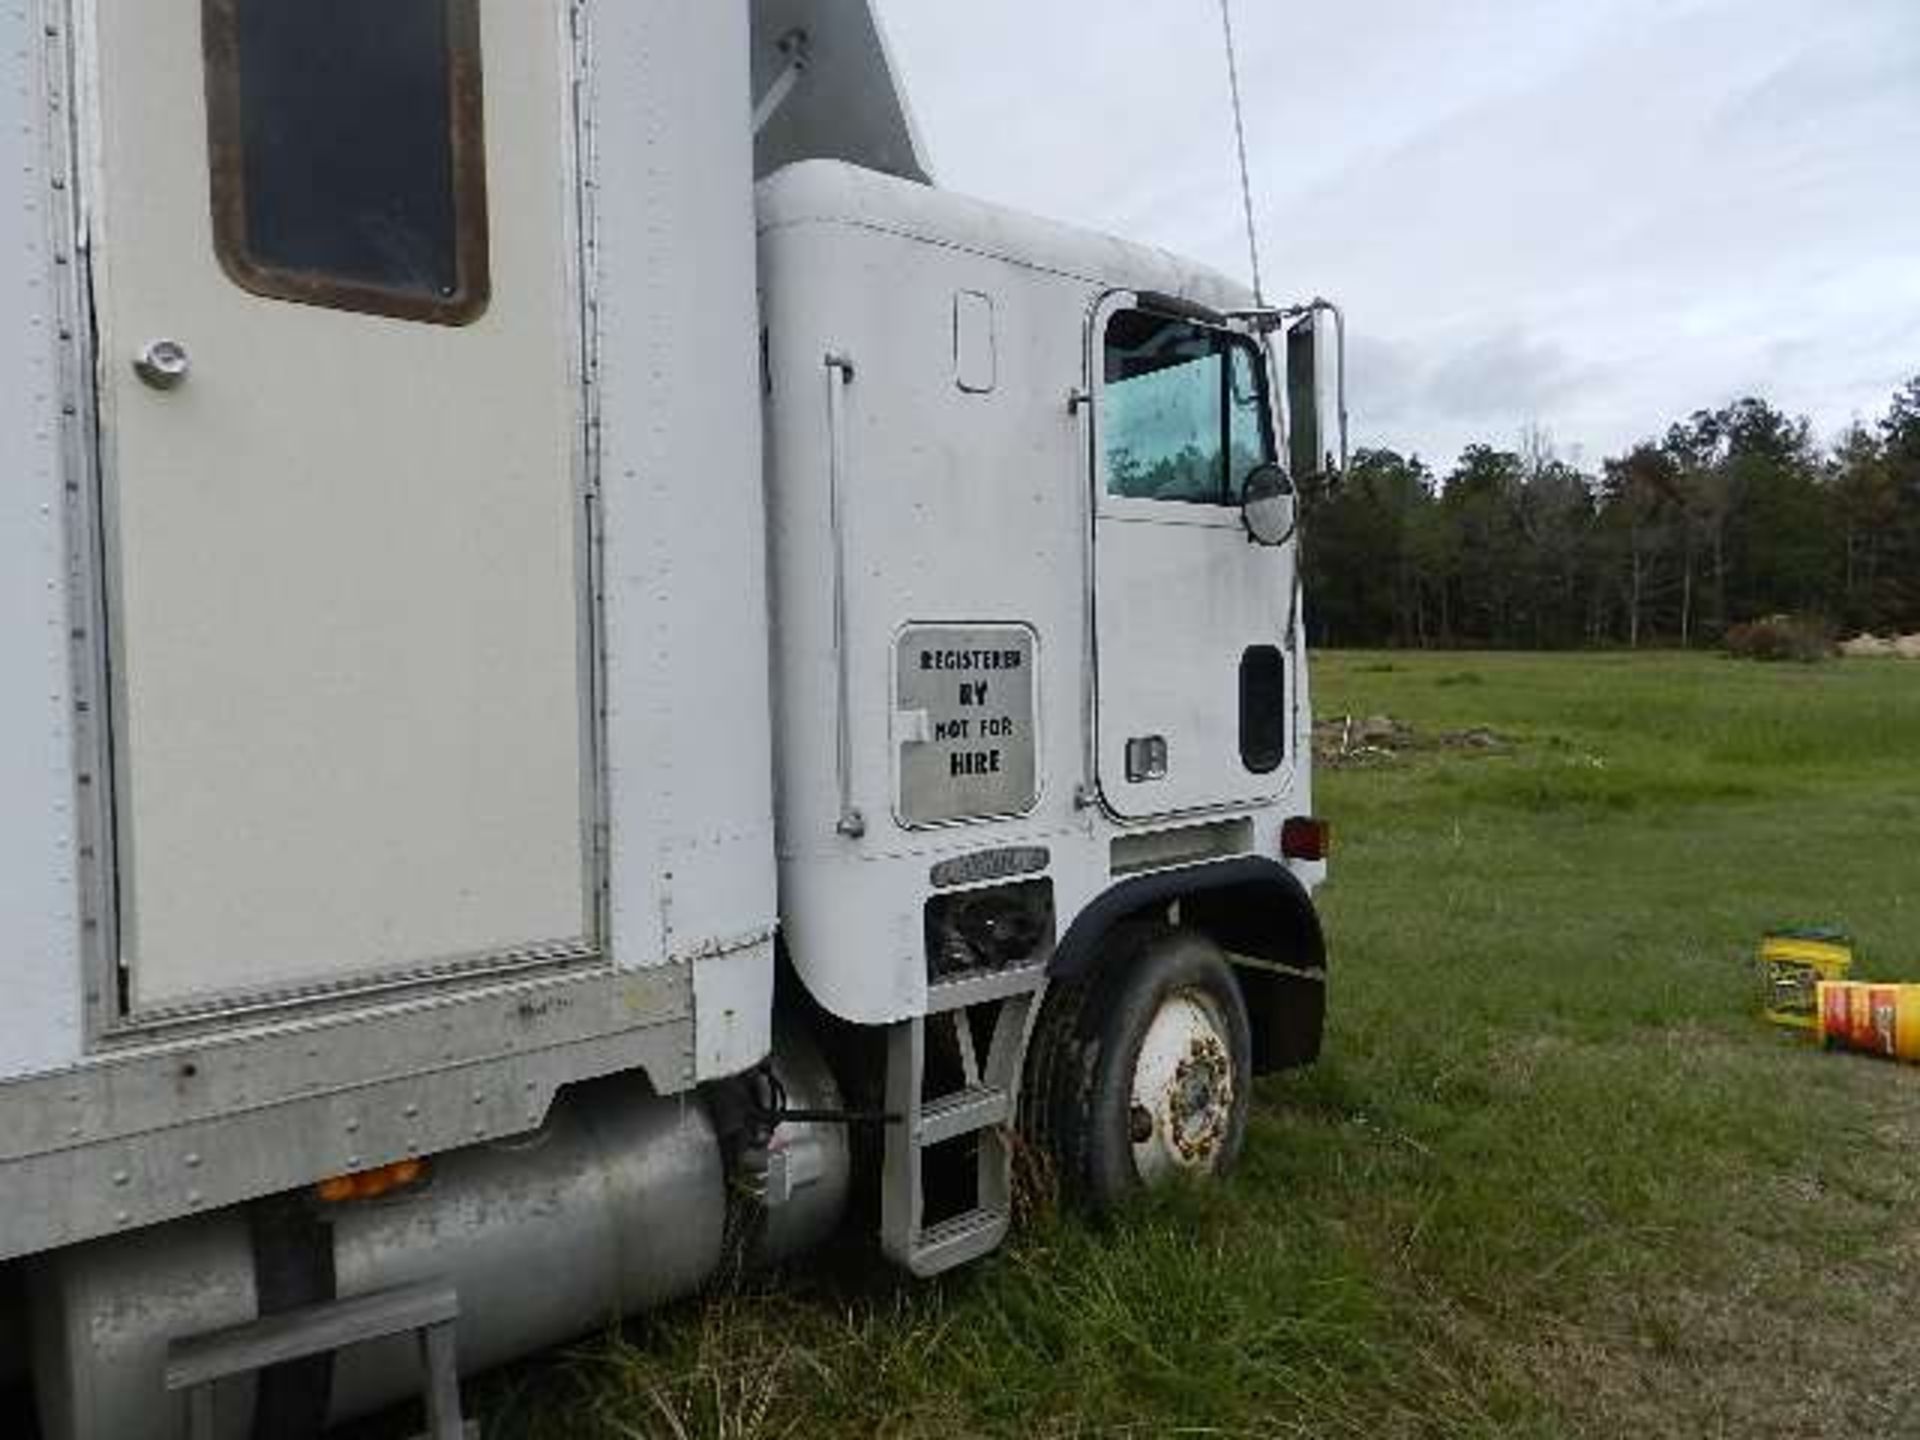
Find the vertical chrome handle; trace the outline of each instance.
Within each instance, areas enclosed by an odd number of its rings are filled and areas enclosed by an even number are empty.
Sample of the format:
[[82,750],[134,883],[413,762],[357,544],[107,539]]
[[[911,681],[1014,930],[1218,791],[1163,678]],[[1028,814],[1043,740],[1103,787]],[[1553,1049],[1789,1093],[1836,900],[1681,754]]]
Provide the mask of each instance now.
[[836,832],[849,839],[861,839],[867,832],[866,818],[853,803],[849,662],[847,652],[847,617],[844,526],[842,490],[846,465],[844,391],[852,382],[856,371],[851,359],[840,353],[828,353],[825,358],[829,439],[829,519],[832,549],[832,637],[836,678],[836,769],[839,811]]

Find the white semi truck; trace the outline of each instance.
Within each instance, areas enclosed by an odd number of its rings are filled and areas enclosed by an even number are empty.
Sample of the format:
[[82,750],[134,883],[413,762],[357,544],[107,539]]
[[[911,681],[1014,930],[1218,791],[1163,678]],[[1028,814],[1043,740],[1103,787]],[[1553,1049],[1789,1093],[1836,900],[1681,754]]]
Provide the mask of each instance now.
[[1293,481],[1344,446],[1331,306],[1265,307],[1241,284],[1154,249],[1020,216],[935,187],[868,0],[7,0],[0,8],[5,325],[0,348],[0,1379],[30,1377],[46,1440],[310,1435],[428,1383],[435,1436],[458,1433],[453,1368],[482,1369],[869,1224],[886,1254],[923,1277],[990,1253],[1008,1233],[1014,1151],[1039,1156],[1065,1193],[1102,1207],[1165,1175],[1222,1171],[1243,1142],[1252,1077],[1315,1058],[1327,959],[1314,907],[1326,832],[1314,819]]

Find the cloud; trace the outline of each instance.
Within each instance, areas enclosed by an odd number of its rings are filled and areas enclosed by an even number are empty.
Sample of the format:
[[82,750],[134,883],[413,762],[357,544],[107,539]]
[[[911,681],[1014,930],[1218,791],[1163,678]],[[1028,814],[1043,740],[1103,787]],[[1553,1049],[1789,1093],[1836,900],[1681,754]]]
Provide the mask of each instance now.
[[1516,329],[1509,328],[1452,346],[1444,358],[1433,367],[1423,391],[1428,410],[1457,419],[1495,422],[1518,415],[1537,418],[1575,387],[1579,379],[1574,362],[1559,344],[1528,337]]
[[[1832,434],[1856,414],[1874,415],[1920,363],[1920,2],[1900,0],[1348,0],[1283,6],[1235,0],[1270,291],[1342,299],[1353,321],[1356,442],[1419,450],[1442,464],[1475,438],[1504,444],[1537,423],[1597,460],[1700,406],[1759,392]],[[1212,0],[976,0],[968,6],[881,0],[944,184],[1027,209],[1156,243],[1241,274],[1247,269],[1217,16]]]

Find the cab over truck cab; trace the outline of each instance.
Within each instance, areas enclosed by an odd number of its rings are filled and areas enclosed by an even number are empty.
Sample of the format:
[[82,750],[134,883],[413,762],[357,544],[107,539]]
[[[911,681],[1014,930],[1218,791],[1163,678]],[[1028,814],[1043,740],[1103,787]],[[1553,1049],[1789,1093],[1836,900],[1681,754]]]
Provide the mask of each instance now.
[[[1307,894],[1316,870],[1282,863],[1286,821],[1311,813],[1305,659],[1298,616],[1296,546],[1251,544],[1241,498],[1248,476],[1278,461],[1283,419],[1265,346],[1223,316],[1252,298],[1224,278],[1157,251],[1049,224],[866,169],[825,161],[787,167],[759,187],[772,582],[777,824],[785,945],[807,994],[838,1020],[890,1031],[888,1166],[884,1241],[917,1271],[993,1248],[1006,1228],[1004,1133],[1025,1074],[1025,1126],[1058,1150],[1065,1182],[1102,1201],[1116,1198],[1136,1176],[1228,1160],[1244,1125],[1250,1064],[1298,1063],[1317,1051],[1323,955]],[[968,1150],[977,1171],[965,1208],[933,1220],[922,1180],[937,1148]],[[1089,1055],[1134,1064],[1082,1094]]]
[[33,0],[0,13],[8,325],[0,354],[0,794],[0,1352],[31,1376],[48,1438],[311,1433],[417,1389],[418,1329],[443,1432],[458,1423],[452,1380],[697,1288],[724,1266],[794,1256],[872,1210],[885,1252],[925,1276],[992,1251],[1008,1230],[1014,1134],[1048,1150],[1063,1189],[1097,1207],[1172,1173],[1220,1173],[1241,1147],[1253,1075],[1315,1058],[1325,1002],[1306,671],[1290,471],[1318,464],[1320,310],[1267,311],[1234,282],[1165,254],[974,203],[932,185],[880,29],[864,5],[797,0],[678,5],[546,0]]

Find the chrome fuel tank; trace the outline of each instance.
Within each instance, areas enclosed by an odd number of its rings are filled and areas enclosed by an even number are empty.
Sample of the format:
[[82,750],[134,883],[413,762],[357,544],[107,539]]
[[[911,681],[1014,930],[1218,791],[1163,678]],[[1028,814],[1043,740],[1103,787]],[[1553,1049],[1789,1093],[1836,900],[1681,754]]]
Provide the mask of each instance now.
[[[697,1098],[658,1098],[638,1076],[597,1083],[565,1095],[542,1130],[436,1158],[425,1183],[404,1193],[322,1209],[337,1295],[361,1294],[416,1280],[447,1279],[457,1288],[459,1368],[471,1374],[561,1343],[628,1314],[694,1293],[721,1267],[730,1203],[721,1142],[706,1104]],[[245,1210],[232,1210],[54,1254],[38,1261],[31,1276],[36,1385],[47,1440],[179,1440],[185,1429],[184,1397],[164,1393],[162,1375],[169,1342],[256,1319],[262,1305],[257,1236]],[[824,1239],[839,1223],[849,1182],[845,1134],[797,1125],[783,1129],[776,1143],[801,1157],[808,1182],[793,1203],[760,1219],[752,1262],[771,1262]],[[331,1416],[336,1422],[376,1410],[420,1391],[417,1347],[404,1336],[340,1352],[334,1363]],[[788,1040],[775,1067],[795,1104],[837,1106],[838,1092],[815,1049]],[[252,1433],[257,1382],[250,1377],[221,1384],[217,1396],[220,1434],[238,1439]]]

